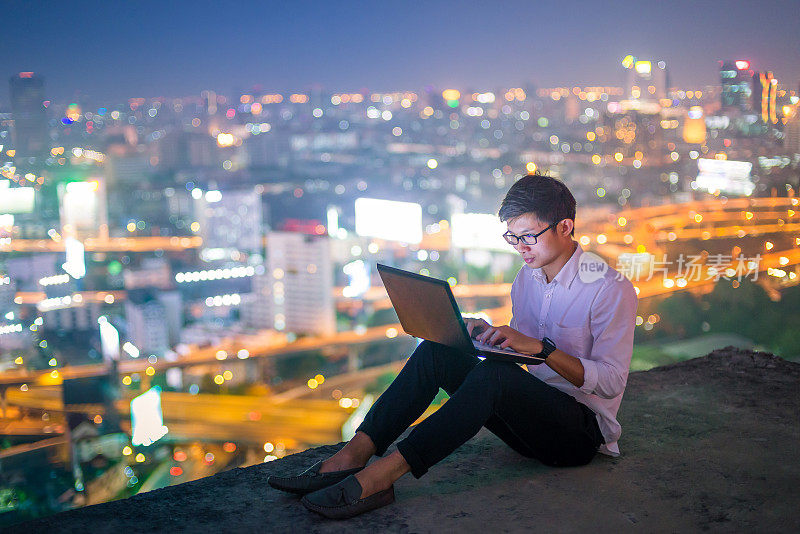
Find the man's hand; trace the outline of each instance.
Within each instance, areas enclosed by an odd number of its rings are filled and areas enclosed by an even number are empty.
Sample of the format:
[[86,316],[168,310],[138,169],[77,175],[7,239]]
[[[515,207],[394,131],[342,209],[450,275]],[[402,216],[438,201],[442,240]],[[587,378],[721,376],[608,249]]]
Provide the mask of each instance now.
[[492,326],[483,319],[463,317],[466,327],[471,338],[477,338],[478,335],[485,331]]
[[525,354],[538,354],[543,350],[543,346],[540,340],[527,336],[514,329],[507,325],[495,327],[490,326],[474,339],[490,345],[498,345],[502,348],[509,348],[517,352]]

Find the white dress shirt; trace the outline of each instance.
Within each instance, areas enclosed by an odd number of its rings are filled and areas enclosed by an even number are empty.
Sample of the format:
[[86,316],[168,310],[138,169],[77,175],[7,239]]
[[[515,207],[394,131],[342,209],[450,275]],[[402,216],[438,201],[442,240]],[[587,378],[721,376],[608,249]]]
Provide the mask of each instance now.
[[579,388],[558,374],[546,364],[528,365],[528,371],[547,384],[567,393],[586,405],[595,413],[605,442],[598,451],[611,456],[619,456],[618,440],[621,434],[621,427],[616,418],[626,384],[631,360],[638,298],[631,282],[611,267],[595,281],[584,281],[592,278],[591,273],[580,276],[582,248],[578,244],[575,252],[549,284],[540,268],[524,266],[516,276],[511,292],[513,317],[510,326],[526,335],[539,339],[549,337],[557,348],[580,360],[584,370],[584,384]]

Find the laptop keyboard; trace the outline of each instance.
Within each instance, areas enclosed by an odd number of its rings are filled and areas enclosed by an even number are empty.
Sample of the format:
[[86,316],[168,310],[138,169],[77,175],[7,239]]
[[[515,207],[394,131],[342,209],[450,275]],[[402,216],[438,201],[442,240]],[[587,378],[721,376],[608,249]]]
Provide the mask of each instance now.
[[511,349],[505,349],[500,347],[496,345],[491,345],[474,340],[472,340],[474,345],[476,349],[481,350],[494,352],[498,352],[512,354],[520,354],[525,356],[529,356],[529,355],[517,352]]

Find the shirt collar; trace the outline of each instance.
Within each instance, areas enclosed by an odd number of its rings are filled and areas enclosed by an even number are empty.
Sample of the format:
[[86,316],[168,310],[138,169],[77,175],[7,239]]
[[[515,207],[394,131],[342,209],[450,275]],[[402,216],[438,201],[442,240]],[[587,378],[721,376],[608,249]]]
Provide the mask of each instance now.
[[[577,242],[575,250],[569,259],[557,274],[552,281],[561,285],[569,289],[578,272],[579,268],[580,255],[584,252]],[[546,278],[541,268],[531,269],[532,275],[536,280],[544,285],[547,285]]]

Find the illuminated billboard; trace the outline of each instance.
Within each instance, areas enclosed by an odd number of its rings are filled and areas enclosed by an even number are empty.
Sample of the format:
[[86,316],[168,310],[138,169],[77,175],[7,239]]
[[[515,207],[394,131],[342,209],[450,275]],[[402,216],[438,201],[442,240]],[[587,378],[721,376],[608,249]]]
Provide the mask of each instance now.
[[101,347],[104,361],[108,362],[112,361],[118,361],[120,356],[120,343],[118,330],[109,322],[105,316],[101,316],[98,320],[100,331],[101,343]]
[[104,189],[100,181],[84,181],[70,182],[59,185],[61,225],[67,227],[79,234],[85,233],[92,236],[97,234],[97,229],[107,221],[107,215],[105,209]]
[[13,230],[14,224],[15,219],[13,214],[9,214],[0,214],[0,237],[4,237],[9,236]]
[[74,278],[79,279],[84,277],[86,273],[85,260],[85,248],[83,243],[72,237],[67,237],[64,241],[65,245],[66,261],[61,267]]
[[150,389],[146,392],[133,399],[130,404],[130,408],[132,427],[132,434],[131,443],[135,446],[148,446],[162,438],[167,434],[168,429],[163,423],[163,417],[161,405],[161,389],[157,386]]
[[10,188],[10,180],[0,180],[0,214],[10,214],[29,213],[33,212],[35,203],[35,190],[31,187],[18,187]]
[[649,75],[652,69],[652,65],[650,61],[636,61],[634,65],[636,72],[642,75]]
[[699,189],[704,189],[711,193],[718,192],[750,196],[756,186],[751,179],[752,163],[743,161],[708,159],[701,158],[698,161],[698,175],[696,179],[696,184]]
[[370,266],[362,260],[357,260],[349,263],[343,267],[343,271],[347,276],[349,281],[347,286],[344,287],[342,292],[343,296],[351,298],[363,296],[371,287],[370,270]]
[[506,224],[500,221],[498,216],[491,214],[469,213],[454,214],[451,221],[452,243],[455,248],[472,249],[495,250],[507,252],[514,252],[513,248],[502,238],[502,234],[507,230]]
[[419,204],[414,203],[367,198],[359,198],[355,200],[356,232],[361,237],[373,237],[385,240],[416,244],[422,242],[422,209]]

